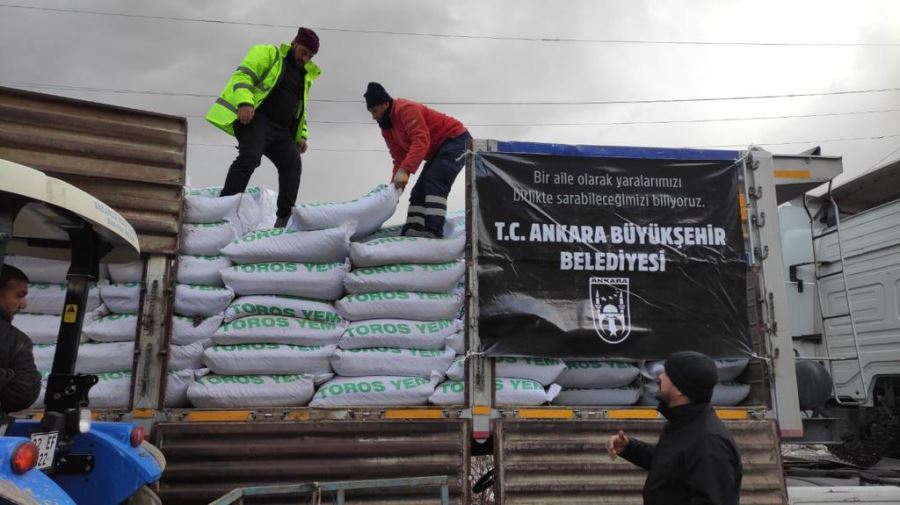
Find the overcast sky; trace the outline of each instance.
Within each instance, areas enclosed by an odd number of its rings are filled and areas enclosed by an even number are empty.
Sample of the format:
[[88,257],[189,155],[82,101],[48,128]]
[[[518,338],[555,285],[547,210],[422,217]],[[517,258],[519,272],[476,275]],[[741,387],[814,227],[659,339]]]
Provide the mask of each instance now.
[[[657,0],[581,1],[513,0],[497,1],[353,0],[310,1],[160,0],[149,2],[114,0],[0,0],[0,84],[189,117],[188,175],[195,186],[220,185],[235,154],[234,140],[202,120],[214,96],[252,45],[290,42],[300,25],[314,28],[322,44],[315,60],[324,71],[311,90],[309,151],[304,155],[299,203],[351,200],[390,178],[391,163],[378,130],[365,109],[362,97],[367,81],[380,81],[392,95],[422,101],[463,121],[475,138],[606,145],[739,148],[755,143],[777,153],[793,153],[821,144],[824,154],[844,156],[845,178],[900,157],[900,91],[739,100],[598,104],[605,101],[641,102],[678,99],[788,95],[900,88],[900,1],[795,1]],[[266,159],[250,183],[277,188],[276,170]],[[451,210],[464,207],[461,177],[449,199]],[[405,198],[392,223],[404,220]],[[81,88],[118,89],[97,93]]]

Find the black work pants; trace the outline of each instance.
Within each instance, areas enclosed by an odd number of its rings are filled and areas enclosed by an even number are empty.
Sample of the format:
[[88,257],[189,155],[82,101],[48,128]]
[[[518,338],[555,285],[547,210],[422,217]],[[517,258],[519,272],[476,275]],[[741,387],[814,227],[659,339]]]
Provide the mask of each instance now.
[[289,217],[296,202],[302,169],[301,159],[297,144],[289,129],[273,123],[265,114],[257,113],[249,124],[243,125],[238,122],[234,124],[235,135],[238,141],[238,155],[230,167],[220,196],[227,196],[240,193],[245,190],[254,171],[260,164],[264,154],[276,167],[279,179],[277,210],[277,217]]
[[410,194],[407,220],[403,230],[404,235],[408,230],[426,231],[431,232],[436,238],[442,238],[447,208],[447,197],[455,180],[465,163],[463,156],[466,146],[466,142],[472,137],[467,130],[461,134],[445,141],[431,160],[426,162]]

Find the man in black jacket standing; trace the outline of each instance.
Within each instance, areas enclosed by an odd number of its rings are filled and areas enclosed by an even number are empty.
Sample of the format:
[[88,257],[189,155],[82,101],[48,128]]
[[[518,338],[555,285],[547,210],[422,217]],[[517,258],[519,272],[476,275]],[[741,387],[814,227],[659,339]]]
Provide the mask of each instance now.
[[699,505],[703,504],[726,505],[738,505],[742,475],[740,456],[732,437],[709,404],[718,376],[714,361],[702,353],[690,351],[673,353],[665,362],[665,370],[660,377],[660,403],[658,410],[667,420],[656,446],[626,436],[622,431],[610,437],[608,444],[608,453],[613,460],[618,455],[649,471],[643,490],[644,505]]
[[35,366],[32,349],[32,342],[24,333],[11,324],[15,314],[26,307],[26,298],[28,291],[28,278],[22,271],[9,265],[3,265],[0,275],[0,413],[8,413],[23,410],[31,406],[40,394],[41,378]]

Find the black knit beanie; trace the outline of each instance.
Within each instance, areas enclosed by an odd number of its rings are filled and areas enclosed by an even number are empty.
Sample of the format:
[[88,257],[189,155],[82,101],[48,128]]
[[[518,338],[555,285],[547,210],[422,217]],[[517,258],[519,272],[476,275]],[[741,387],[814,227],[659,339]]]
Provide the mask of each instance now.
[[385,89],[380,83],[374,82],[369,82],[365,93],[364,94],[367,109],[381,104],[390,102],[392,99]]
[[712,396],[713,390],[718,381],[718,374],[715,363],[712,359],[701,353],[693,351],[682,351],[671,354],[665,361],[665,372],[675,387],[695,403],[708,403]]

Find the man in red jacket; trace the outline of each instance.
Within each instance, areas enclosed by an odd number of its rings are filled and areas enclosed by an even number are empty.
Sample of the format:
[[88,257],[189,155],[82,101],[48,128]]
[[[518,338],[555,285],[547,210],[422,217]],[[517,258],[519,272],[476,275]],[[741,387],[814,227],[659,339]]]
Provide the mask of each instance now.
[[416,102],[401,98],[393,99],[379,82],[370,82],[364,95],[367,108],[380,127],[393,160],[392,182],[401,189],[405,188],[410,175],[416,172],[422,161],[426,162],[422,171],[410,194],[407,221],[402,231],[402,235],[431,238],[442,238],[447,206],[447,197],[454,181],[464,164],[463,156],[467,141],[472,138],[460,121]]

